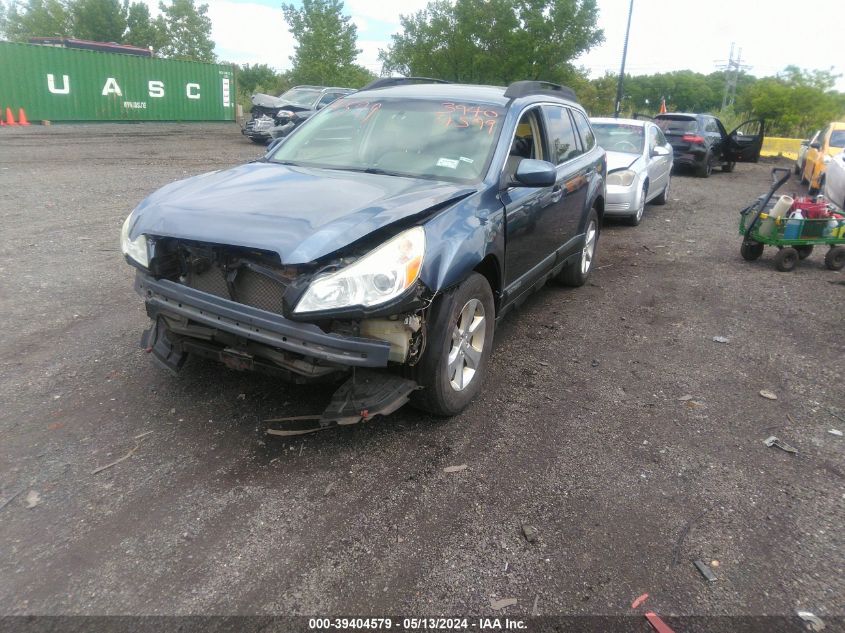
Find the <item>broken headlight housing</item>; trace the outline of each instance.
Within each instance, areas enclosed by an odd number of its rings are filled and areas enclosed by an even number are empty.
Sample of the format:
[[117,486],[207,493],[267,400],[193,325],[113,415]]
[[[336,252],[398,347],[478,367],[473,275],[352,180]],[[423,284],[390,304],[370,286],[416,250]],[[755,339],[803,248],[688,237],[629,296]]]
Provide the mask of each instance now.
[[624,170],[620,170],[609,173],[606,181],[608,185],[624,186],[626,187],[631,185],[636,176],[636,171],[625,169]]
[[425,235],[423,227],[415,227],[399,234],[348,266],[337,271],[314,279],[294,309],[295,313],[315,312],[359,306],[368,307],[380,305],[398,297],[416,282],[421,271],[425,248]]
[[130,214],[123,224],[121,231],[121,249],[123,253],[137,263],[146,268],[149,264],[148,248],[147,243],[146,236],[142,234],[132,241],[129,236],[131,225],[132,214]]

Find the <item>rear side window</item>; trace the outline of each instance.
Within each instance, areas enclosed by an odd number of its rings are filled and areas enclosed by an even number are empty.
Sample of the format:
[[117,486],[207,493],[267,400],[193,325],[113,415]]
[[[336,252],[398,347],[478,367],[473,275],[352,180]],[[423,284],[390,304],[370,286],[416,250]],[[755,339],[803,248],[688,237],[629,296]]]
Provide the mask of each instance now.
[[596,138],[587,119],[580,111],[572,110],[571,112],[577,128],[585,151],[590,151],[596,145]]
[[549,130],[550,150],[552,162],[560,164],[572,159],[583,153],[576,139],[576,133],[567,109],[561,106],[542,106],[545,115],[548,123]]
[[717,123],[714,119],[708,119],[705,127],[705,131],[710,132],[717,133],[721,133],[719,127]]
[[698,131],[698,122],[694,119],[687,117],[661,117],[653,120],[661,129],[665,134],[674,135]]
[[831,133],[829,144],[832,147],[841,148],[845,148],[845,130],[836,130]]

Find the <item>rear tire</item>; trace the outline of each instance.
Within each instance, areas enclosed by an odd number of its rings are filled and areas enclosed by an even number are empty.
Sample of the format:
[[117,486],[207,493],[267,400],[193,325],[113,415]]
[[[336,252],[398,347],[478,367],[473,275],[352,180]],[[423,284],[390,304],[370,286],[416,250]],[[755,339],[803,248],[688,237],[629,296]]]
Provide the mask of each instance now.
[[804,260],[811,255],[813,251],[813,245],[809,245],[807,246],[798,246],[794,247],[798,254],[800,260]]
[[764,250],[764,245],[758,242],[752,241],[743,241],[741,245],[741,256],[747,261],[755,261],[761,256]]
[[495,318],[495,309],[492,291],[486,277],[473,272],[467,279],[453,289],[444,293],[432,307],[428,322],[428,340],[426,349],[419,363],[413,369],[413,376],[422,388],[412,394],[412,402],[415,407],[439,416],[449,417],[458,414],[469,405],[482,386],[492,348]]
[[799,256],[797,250],[791,247],[784,247],[778,251],[774,258],[775,267],[778,271],[785,272],[792,271],[796,266],[799,260]]
[[566,286],[577,287],[583,286],[587,281],[592,270],[600,231],[597,213],[595,209],[591,209],[587,217],[585,233],[585,243],[577,260],[565,266],[556,277],[557,281]]
[[828,269],[836,271],[841,270],[845,265],[845,247],[839,246],[831,248],[825,256],[825,264]]
[[698,177],[703,178],[707,178],[711,175],[712,171],[711,157],[709,151],[705,156],[703,164],[702,164],[697,167],[696,173]]

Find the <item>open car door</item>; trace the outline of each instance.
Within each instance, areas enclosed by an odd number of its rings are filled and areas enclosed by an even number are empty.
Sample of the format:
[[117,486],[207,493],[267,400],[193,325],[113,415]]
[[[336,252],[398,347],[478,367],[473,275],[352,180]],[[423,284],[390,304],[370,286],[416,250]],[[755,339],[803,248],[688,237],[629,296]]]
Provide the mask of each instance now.
[[730,162],[758,162],[764,137],[764,119],[753,119],[744,122],[729,134],[724,154],[725,159]]

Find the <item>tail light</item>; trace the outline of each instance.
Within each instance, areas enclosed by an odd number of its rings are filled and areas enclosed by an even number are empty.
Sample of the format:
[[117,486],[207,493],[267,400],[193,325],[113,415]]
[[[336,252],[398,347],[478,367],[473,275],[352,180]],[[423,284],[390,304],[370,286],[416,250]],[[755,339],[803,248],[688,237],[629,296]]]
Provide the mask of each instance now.
[[691,144],[704,144],[705,140],[702,136],[695,134],[684,134],[681,141],[687,142]]

